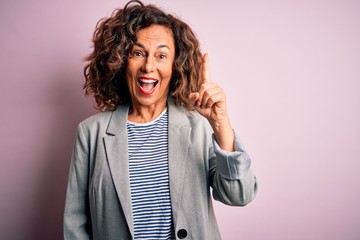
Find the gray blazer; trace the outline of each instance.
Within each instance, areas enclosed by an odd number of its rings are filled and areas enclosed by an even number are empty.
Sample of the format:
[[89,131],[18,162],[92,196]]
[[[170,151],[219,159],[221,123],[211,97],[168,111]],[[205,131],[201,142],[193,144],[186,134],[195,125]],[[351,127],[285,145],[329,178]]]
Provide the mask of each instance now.
[[[244,150],[237,136],[235,142],[235,152],[231,153],[221,150],[214,139],[211,128],[207,120],[195,112],[190,113],[168,101],[169,119],[168,133],[169,139],[169,170],[171,205],[176,239],[191,239],[202,240],[221,239],[214,213],[211,200],[210,187],[214,198],[228,205],[244,206],[254,198],[256,191],[256,179],[250,168],[250,159]],[[71,162],[64,213],[64,239],[70,240],[81,239],[122,240],[133,239],[134,233],[132,214],[128,164],[127,127],[128,106],[119,106],[117,110],[112,112],[102,112],[90,117],[79,124]]]

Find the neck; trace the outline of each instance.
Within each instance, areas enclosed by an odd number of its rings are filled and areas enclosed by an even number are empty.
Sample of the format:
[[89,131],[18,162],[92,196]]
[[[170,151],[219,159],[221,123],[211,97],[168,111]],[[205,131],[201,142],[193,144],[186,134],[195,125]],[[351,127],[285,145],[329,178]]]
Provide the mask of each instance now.
[[132,105],[129,110],[128,119],[130,121],[138,123],[145,123],[150,122],[154,120],[165,110],[167,102],[162,103],[164,104],[160,104],[149,106],[144,106],[137,104],[132,104]]

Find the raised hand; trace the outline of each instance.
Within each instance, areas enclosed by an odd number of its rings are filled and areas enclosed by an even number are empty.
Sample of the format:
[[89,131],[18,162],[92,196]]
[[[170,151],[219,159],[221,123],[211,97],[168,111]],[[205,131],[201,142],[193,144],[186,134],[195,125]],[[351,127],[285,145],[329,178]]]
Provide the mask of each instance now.
[[215,136],[221,148],[229,151],[233,151],[234,137],[230,122],[226,109],[226,97],[224,92],[222,88],[216,83],[210,81],[210,75],[208,59],[208,54],[203,55],[202,74],[202,83],[200,87],[198,92],[191,93],[189,97],[195,110],[198,112],[208,120],[214,131]]

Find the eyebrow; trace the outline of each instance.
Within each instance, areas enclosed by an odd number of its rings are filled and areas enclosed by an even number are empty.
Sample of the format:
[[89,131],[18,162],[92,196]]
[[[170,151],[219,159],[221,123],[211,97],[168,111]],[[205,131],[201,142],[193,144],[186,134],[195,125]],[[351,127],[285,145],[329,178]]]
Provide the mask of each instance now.
[[[171,50],[170,47],[165,44],[160,44],[162,45],[159,45],[158,44],[157,49],[164,48],[169,48],[167,49]],[[136,42],[135,45],[136,45],[144,49],[145,49],[145,47],[142,43]]]

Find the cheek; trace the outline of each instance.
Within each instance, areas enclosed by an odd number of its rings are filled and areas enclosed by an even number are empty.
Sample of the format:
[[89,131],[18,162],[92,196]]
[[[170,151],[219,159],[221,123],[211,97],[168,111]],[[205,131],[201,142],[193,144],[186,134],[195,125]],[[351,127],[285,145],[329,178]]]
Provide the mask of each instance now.
[[136,74],[136,73],[139,68],[139,63],[133,59],[128,59],[126,66],[126,74],[128,75],[132,75],[132,76]]
[[127,70],[126,72],[126,76],[125,74],[127,86],[130,88],[131,86],[131,76],[128,72]]
[[170,78],[172,77],[173,69],[173,64],[169,64],[165,66],[163,70],[164,76],[168,77],[166,78]]
[[133,66],[133,64],[129,64],[129,62],[126,69],[126,77],[127,85],[130,87],[134,82],[134,78],[136,74],[136,72]]

